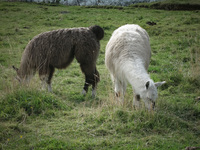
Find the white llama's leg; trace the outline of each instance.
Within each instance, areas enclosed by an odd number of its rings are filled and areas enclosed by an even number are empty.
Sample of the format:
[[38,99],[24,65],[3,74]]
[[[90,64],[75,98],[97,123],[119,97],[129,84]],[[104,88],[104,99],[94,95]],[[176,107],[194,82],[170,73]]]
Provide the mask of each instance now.
[[126,83],[122,83],[122,95],[123,101],[125,96],[127,84]]
[[119,102],[120,101],[122,104],[124,101],[124,97],[126,90],[126,83],[122,83],[120,80],[116,79],[114,81],[115,90],[115,94]]

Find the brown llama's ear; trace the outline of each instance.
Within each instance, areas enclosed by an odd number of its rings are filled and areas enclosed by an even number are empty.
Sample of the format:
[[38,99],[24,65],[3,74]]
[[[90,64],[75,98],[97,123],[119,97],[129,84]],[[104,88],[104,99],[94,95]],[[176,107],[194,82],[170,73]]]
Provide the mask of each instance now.
[[15,71],[18,71],[18,67],[17,69],[14,65],[12,66]]

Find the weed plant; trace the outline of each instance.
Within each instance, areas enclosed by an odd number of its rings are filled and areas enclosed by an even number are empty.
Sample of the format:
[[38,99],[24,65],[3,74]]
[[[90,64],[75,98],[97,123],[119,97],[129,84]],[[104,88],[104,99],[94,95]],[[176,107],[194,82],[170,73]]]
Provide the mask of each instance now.
[[[102,149],[172,149],[184,149],[189,146],[198,147],[200,142],[200,102],[199,98],[200,94],[200,50],[199,46],[200,40],[200,11],[169,11],[144,8],[124,7],[123,8],[113,7],[84,7],[15,2],[0,2],[0,115],[0,149],[21,149]],[[97,97],[92,99],[91,92],[91,88],[85,97],[80,94],[84,83],[84,77],[80,70],[78,62],[75,59],[68,68],[63,70],[56,70],[53,79],[52,87],[54,92],[52,94],[40,89],[40,84],[39,77],[36,75],[28,86],[19,85],[15,79],[15,72],[12,68],[12,65],[19,66],[21,57],[24,49],[27,44],[33,37],[42,32],[63,28],[80,27],[87,27],[95,24],[100,25],[105,31],[105,36],[101,43],[101,51],[97,63],[97,67],[100,73],[101,80],[98,86]],[[119,104],[114,97],[113,86],[108,72],[104,64],[105,50],[106,45],[113,31],[124,24],[138,24],[144,28],[149,33],[152,52],[152,57],[149,69],[150,76],[155,81],[164,81],[168,82],[160,88],[155,111],[151,112],[146,111],[144,107],[136,111],[132,105],[133,96],[131,86],[128,86],[124,104]],[[146,24],[148,21],[157,23],[153,26]]]

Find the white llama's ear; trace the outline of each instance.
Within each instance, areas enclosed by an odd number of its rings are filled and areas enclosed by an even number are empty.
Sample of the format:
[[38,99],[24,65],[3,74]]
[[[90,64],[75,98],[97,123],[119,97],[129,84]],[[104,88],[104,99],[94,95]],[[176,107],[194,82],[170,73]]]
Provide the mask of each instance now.
[[17,70],[19,69],[14,66],[12,66],[14,70],[19,71]]
[[148,89],[150,84],[150,81],[147,81],[145,85],[146,87],[146,89]]
[[158,87],[166,83],[166,81],[161,81],[163,82],[157,82],[156,81],[155,86]]

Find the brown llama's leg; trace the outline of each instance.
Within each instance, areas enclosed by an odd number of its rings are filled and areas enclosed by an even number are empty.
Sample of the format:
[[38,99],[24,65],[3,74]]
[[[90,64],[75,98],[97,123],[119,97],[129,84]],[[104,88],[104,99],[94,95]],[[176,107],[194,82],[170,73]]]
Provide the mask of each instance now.
[[43,74],[39,71],[39,76],[42,83],[42,89],[45,90],[46,88],[47,75]]
[[54,67],[50,65],[49,67],[48,76],[47,83],[48,87],[48,91],[51,92],[52,92],[51,84],[51,80],[53,76],[53,74],[55,70],[55,68]]
[[52,92],[51,83],[51,81],[54,71],[55,70],[53,66],[48,66],[50,67],[44,67],[39,70],[39,75],[40,79],[42,82],[42,88],[45,89],[46,89],[46,83],[47,85],[48,91],[51,92]]
[[95,97],[96,91],[96,87],[99,80],[99,74],[96,68],[93,64],[80,64],[81,69],[82,71],[85,75],[85,82],[82,93],[84,96],[87,93],[89,85],[92,85],[92,96]]
[[100,80],[100,76],[98,71],[97,70],[95,66],[94,80],[93,84],[92,85],[92,96],[95,97],[96,93],[97,84]]

